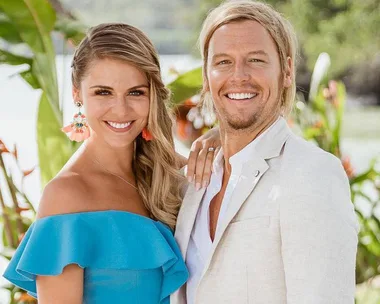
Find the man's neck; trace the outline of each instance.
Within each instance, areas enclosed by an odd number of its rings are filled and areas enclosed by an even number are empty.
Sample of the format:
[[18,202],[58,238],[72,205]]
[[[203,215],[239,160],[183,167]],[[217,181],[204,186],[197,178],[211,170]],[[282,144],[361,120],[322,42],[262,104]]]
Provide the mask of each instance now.
[[259,136],[273,124],[279,117],[274,117],[274,118],[259,126],[255,126],[242,130],[233,130],[229,128],[225,128],[221,125],[220,127],[221,131],[221,139],[224,157],[224,162],[226,172],[231,172],[231,166],[229,162],[230,157],[231,157],[243,149],[254,140]]

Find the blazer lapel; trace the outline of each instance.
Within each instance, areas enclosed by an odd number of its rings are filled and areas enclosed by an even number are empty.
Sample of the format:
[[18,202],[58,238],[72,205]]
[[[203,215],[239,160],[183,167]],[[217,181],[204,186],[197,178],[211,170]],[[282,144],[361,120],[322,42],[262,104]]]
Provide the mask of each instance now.
[[239,211],[242,206],[259,182],[259,181],[269,168],[269,166],[266,160],[279,156],[286,141],[290,134],[290,131],[284,118],[281,117],[277,123],[260,140],[255,150],[255,154],[244,164],[239,180],[232,195],[232,200],[228,203],[228,207],[224,216],[218,224],[212,250],[206,263],[202,277],[207,271],[214,253],[225,231],[229,224]]
[[265,173],[269,167],[267,163],[264,159],[260,158],[254,158],[250,163],[246,165],[242,171],[241,175],[232,195],[233,199],[229,203],[228,207],[224,216],[218,224],[211,252],[207,261],[204,269],[204,273],[207,271],[209,264],[216,249],[223,236],[224,233],[229,224],[238,212],[248,197],[252,192],[258,183],[261,178]]
[[205,187],[196,192],[194,185],[190,184],[186,193],[181,207],[177,219],[177,223],[175,233],[175,237],[180,248],[183,257],[186,261],[186,254],[188,245],[193,227],[199,207],[201,201],[205,192]]

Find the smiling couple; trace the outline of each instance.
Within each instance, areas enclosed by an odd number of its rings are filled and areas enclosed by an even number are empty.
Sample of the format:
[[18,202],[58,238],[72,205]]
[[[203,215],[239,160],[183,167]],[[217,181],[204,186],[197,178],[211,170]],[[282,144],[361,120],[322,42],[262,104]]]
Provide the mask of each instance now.
[[228,1],[211,11],[204,23],[199,39],[203,63],[203,84],[201,102],[215,110],[220,125],[196,141],[190,154],[187,173],[188,183],[180,174],[181,161],[174,151],[171,120],[166,109],[170,96],[162,81],[157,53],[148,38],[136,28],[123,24],[103,24],[92,28],[76,50],[72,73],[74,101],[85,109],[84,114],[78,113],[71,125],[64,129],[76,140],[87,138],[86,142],[73,158],[45,188],[39,207],[38,219],[27,232],[5,273],[6,278],[37,297],[40,304],[119,303],[153,304],[157,303],[190,304],[246,303],[263,304],[354,304],[355,280],[355,265],[358,225],[350,198],[348,179],[339,160],[293,134],[288,127],[285,117],[291,110],[295,95],[296,38],[291,26],[281,15],[266,4],[252,1]]

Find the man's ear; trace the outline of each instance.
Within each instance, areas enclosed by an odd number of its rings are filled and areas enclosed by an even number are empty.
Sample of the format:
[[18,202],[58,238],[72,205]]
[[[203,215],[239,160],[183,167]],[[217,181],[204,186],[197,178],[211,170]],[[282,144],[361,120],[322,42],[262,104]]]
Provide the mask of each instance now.
[[286,68],[283,80],[283,86],[287,88],[288,88],[291,86],[293,79],[293,63],[291,58],[289,57],[287,57],[286,66]]

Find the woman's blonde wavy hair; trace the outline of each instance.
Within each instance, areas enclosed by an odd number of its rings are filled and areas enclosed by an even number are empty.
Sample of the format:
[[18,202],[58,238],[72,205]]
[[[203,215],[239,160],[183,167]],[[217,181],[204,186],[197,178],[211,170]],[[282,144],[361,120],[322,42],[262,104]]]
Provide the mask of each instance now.
[[75,52],[72,65],[72,83],[74,87],[78,88],[90,65],[94,60],[108,58],[124,61],[134,65],[146,74],[150,89],[150,106],[148,123],[147,127],[154,139],[148,142],[139,135],[135,141],[135,154],[133,166],[139,192],[146,207],[153,217],[174,228],[181,201],[180,192],[181,184],[183,179],[178,171],[178,166],[175,153],[172,132],[172,120],[167,108],[170,97],[170,91],[164,86],[161,76],[158,55],[152,43],[143,32],[132,26],[120,23],[108,23],[99,25],[90,29],[86,36],[81,42]]
[[295,67],[297,52],[297,42],[296,35],[292,26],[281,14],[276,11],[269,5],[258,1],[242,0],[231,0],[223,3],[210,12],[204,22],[202,28],[198,42],[203,61],[203,87],[201,93],[201,104],[209,109],[212,108],[212,101],[209,92],[207,73],[208,55],[209,43],[215,31],[222,26],[229,23],[250,20],[258,22],[266,29],[271,36],[276,46],[279,55],[281,70],[284,76],[287,66],[287,57],[290,57],[292,61],[292,82],[291,86],[282,90],[280,107],[282,116],[286,116],[291,112],[295,98],[296,88],[295,75],[296,71]]

